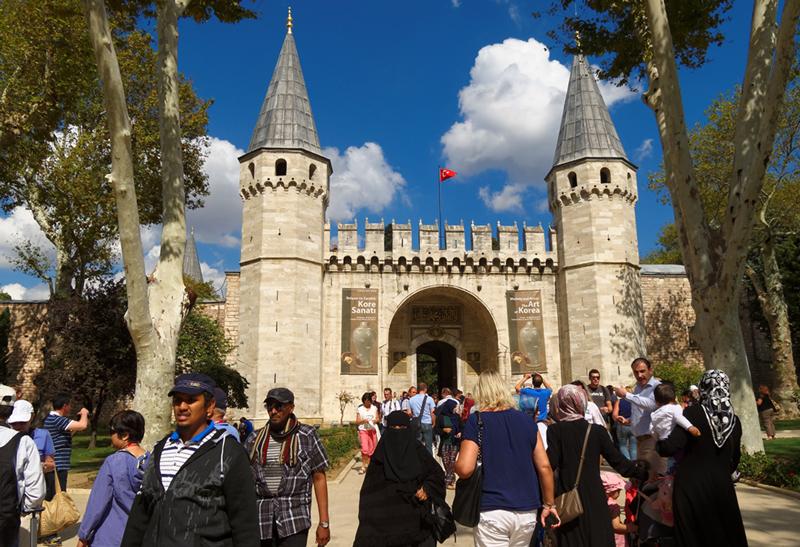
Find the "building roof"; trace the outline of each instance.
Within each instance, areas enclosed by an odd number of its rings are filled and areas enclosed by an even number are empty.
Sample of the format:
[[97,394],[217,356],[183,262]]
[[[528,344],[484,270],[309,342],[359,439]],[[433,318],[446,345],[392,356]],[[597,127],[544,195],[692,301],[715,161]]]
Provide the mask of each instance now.
[[194,230],[192,229],[186,240],[183,265],[183,275],[192,279],[200,283],[204,282],[197,250],[196,243],[194,236]]
[[291,11],[287,23],[287,33],[250,141],[248,152],[261,148],[293,148],[321,154],[320,145],[295,42],[292,32]]
[[627,160],[625,152],[600,91],[596,80],[588,64],[582,55],[577,55],[573,60],[560,129],[555,152],[553,167],[585,158],[611,158]]
[[685,266],[678,264],[641,264],[641,273],[644,275],[686,275]]

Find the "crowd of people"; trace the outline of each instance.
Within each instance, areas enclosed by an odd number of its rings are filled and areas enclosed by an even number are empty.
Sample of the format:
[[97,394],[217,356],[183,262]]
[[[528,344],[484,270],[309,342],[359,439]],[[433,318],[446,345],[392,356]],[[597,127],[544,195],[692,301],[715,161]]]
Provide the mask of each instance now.
[[[498,372],[482,372],[473,395],[446,387],[432,394],[424,382],[398,394],[386,387],[381,401],[375,392],[365,392],[354,416],[361,448],[361,486],[355,546],[435,546],[433,514],[446,503],[446,492],[481,469],[480,516],[474,531],[475,546],[619,546],[669,533],[677,545],[747,545],[732,478],[740,457],[741,425],[730,403],[729,379],[722,371],[710,370],[678,400],[674,385],[655,379],[650,361],[640,357],[631,364],[634,386],[603,386],[599,370],[590,370],[587,384],[577,380],[555,390],[542,373],[525,374],[511,391]],[[149,451],[141,446],[146,424],[142,415],[129,409],[116,413],[109,423],[114,450],[97,474],[78,533],[79,547],[178,545],[286,546],[325,545],[330,541],[327,482],[328,456],[314,426],[301,423],[294,414],[294,395],[288,388],[272,388],[263,402],[270,418],[261,429],[242,417],[237,427],[226,421],[227,396],[208,376],[193,373],[178,376],[170,392],[176,428]],[[68,395],[53,397],[53,409],[36,428],[33,405],[5,386],[0,386],[0,546],[15,547],[26,519],[59,489],[67,491],[73,434],[88,427],[88,411],[81,409],[74,420]],[[317,501],[318,526],[312,531],[311,490]],[[759,407],[771,404],[768,391],[760,389]],[[51,546],[61,543],[57,535],[40,539]],[[578,513],[566,500],[580,499]]]

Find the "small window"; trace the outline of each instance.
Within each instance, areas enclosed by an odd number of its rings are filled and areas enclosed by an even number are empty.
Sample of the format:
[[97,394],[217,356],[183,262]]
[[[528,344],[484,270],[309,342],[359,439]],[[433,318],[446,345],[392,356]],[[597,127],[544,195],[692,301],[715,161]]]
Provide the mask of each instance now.
[[251,162],[248,166],[249,171],[252,179],[256,178],[255,177],[255,167],[254,163]]
[[569,174],[568,172],[568,178],[570,186],[570,188],[576,188],[577,186],[577,176],[574,172],[570,172]]
[[275,164],[275,176],[286,176],[287,172],[287,164],[286,160],[282,159],[278,159]]
[[601,182],[602,184],[606,184],[610,183],[610,171],[609,169],[604,167],[600,171],[600,176]]
[[308,175],[309,180],[313,180],[317,167],[315,164],[311,164],[309,167],[309,177]]

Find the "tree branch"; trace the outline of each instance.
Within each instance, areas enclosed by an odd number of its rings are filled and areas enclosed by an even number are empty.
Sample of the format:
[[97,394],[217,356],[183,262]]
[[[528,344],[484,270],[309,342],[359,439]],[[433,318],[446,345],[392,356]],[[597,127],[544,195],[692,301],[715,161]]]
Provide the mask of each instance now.
[[[713,283],[714,267],[711,244],[711,231],[702,207],[693,167],[683,109],[682,98],[669,25],[663,0],[646,0],[645,8],[652,41],[652,60],[649,64],[650,89],[645,95],[645,102],[654,110],[664,153],[665,181],[669,189],[688,275],[702,288]],[[694,227],[691,235],[687,231],[688,226]]]
[[106,10],[103,0],[84,0],[89,26],[89,31],[103,88],[109,130],[112,140],[112,171],[108,177],[113,187],[117,204],[117,214],[128,301],[128,313],[126,318],[137,347],[153,334],[153,328],[148,299],[148,292],[141,238],[137,199],[133,182],[133,169],[131,145],[131,130],[123,84],[115,49],[112,39]]
[[[747,253],[750,236],[753,228],[752,215],[769,163],[783,101],[793,62],[796,45],[794,39],[800,14],[800,1],[785,1],[776,40],[772,28],[777,9],[767,9],[765,13],[773,16],[772,20],[765,19],[762,24],[766,28],[753,36],[745,81],[751,87],[747,91],[750,99],[746,101],[744,88],[740,114],[741,129],[737,124],[734,165],[730,188],[728,214],[723,232],[726,243],[735,244],[736,248],[726,247],[720,270],[720,279],[729,285],[728,290],[736,290],[744,257]],[[758,15],[754,11],[754,25]]]

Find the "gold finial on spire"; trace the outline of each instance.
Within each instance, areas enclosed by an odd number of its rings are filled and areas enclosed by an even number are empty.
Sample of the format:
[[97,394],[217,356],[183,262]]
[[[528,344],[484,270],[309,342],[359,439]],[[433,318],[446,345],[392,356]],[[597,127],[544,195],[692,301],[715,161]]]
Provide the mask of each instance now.
[[287,27],[287,32],[288,34],[292,34],[293,21],[292,18],[292,9],[290,5],[288,8]]

